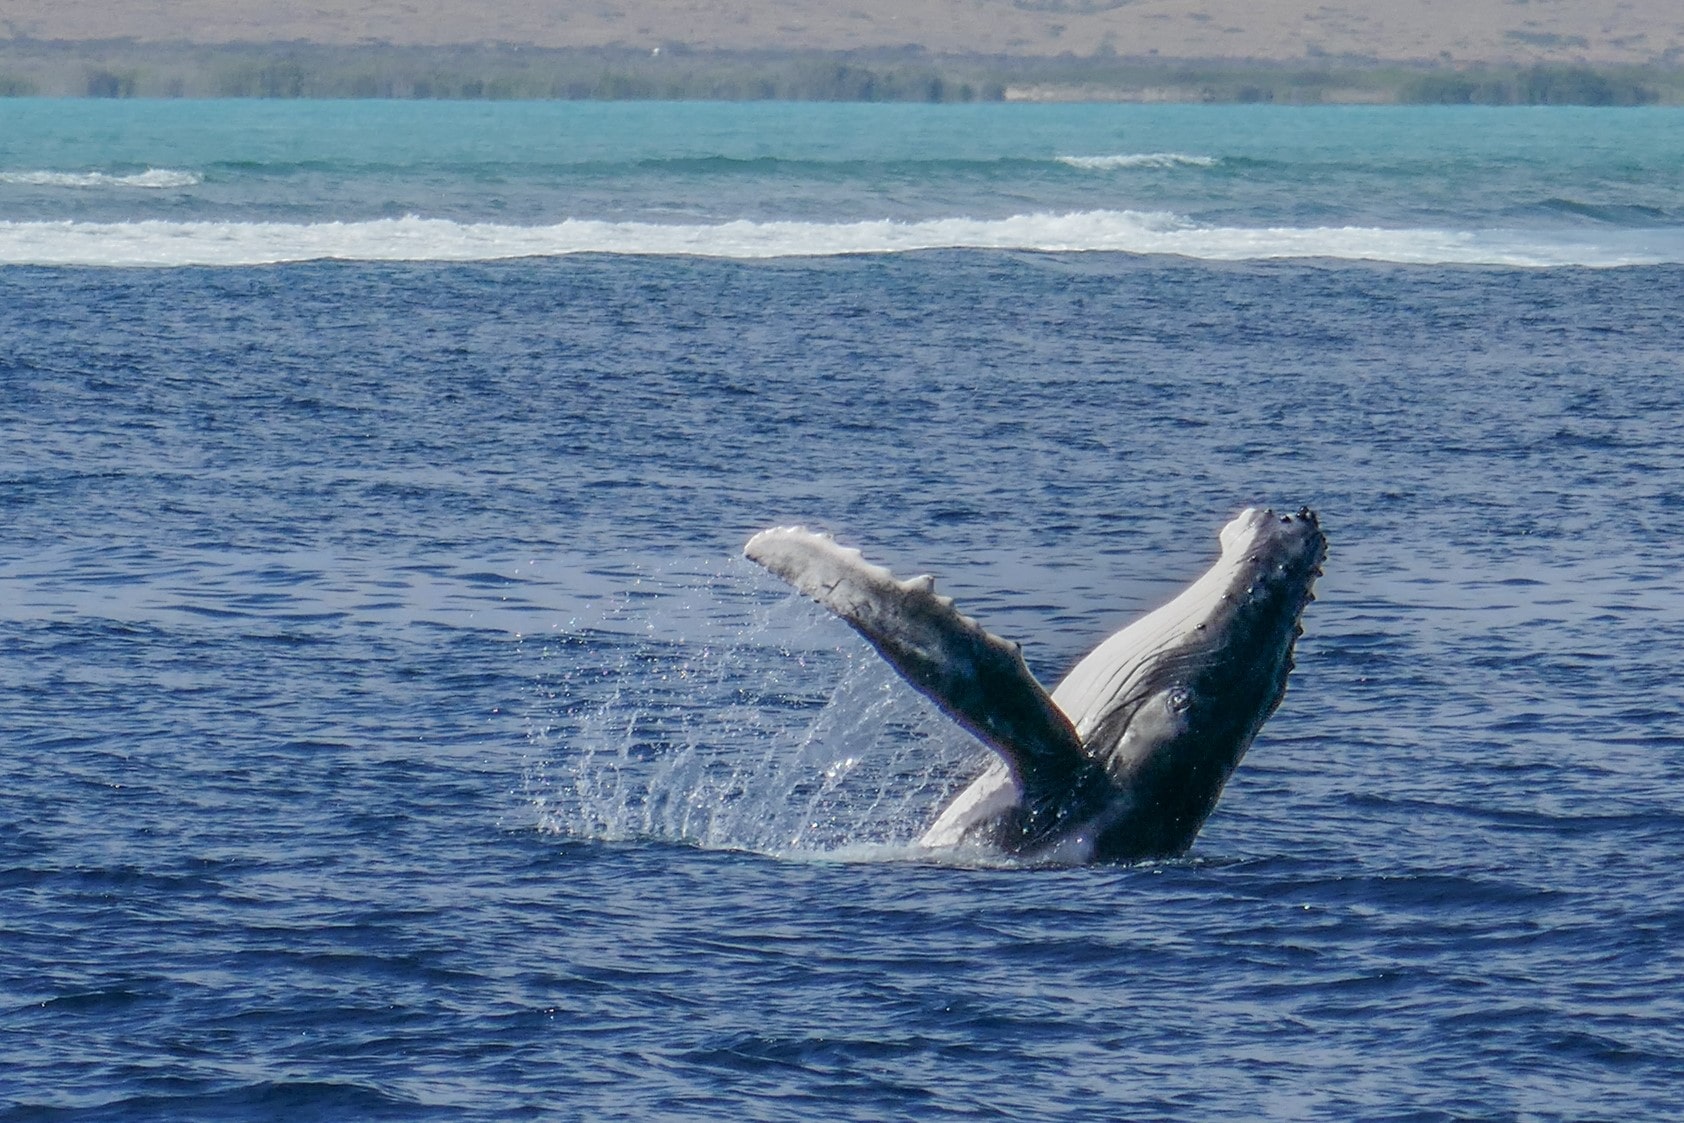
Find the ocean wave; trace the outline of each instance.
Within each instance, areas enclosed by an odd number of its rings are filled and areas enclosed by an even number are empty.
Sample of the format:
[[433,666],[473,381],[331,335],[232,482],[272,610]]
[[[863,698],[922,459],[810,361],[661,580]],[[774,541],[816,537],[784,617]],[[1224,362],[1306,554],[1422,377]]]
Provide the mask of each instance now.
[[1637,203],[1596,203],[1552,196],[1527,207],[1516,208],[1521,214],[1534,213],[1551,217],[1564,217],[1576,221],[1626,226],[1651,226],[1676,222],[1677,216],[1661,208]]
[[142,172],[123,174],[100,172],[64,172],[43,170],[0,172],[0,184],[77,188],[94,188],[109,187],[155,189],[169,189],[195,186],[202,182],[202,176],[194,172],[150,168]]
[[1214,157],[1176,153],[1140,153],[1091,156],[1064,155],[1056,157],[1057,162],[1081,170],[1160,169],[1179,167],[1213,167],[1220,163],[1220,159]]
[[1091,211],[1025,214],[996,219],[942,218],[910,222],[882,220],[847,222],[747,221],[689,224],[571,220],[539,227],[415,218],[308,224],[241,222],[0,222],[0,264],[107,266],[244,266],[320,260],[399,261],[477,261],[590,254],[764,259],[965,249],[1058,252],[1117,252],[1222,261],[1316,258],[1404,263],[1538,267],[1578,266],[1599,267],[1684,263],[1684,230],[1609,231],[1591,235],[1582,229],[1457,231],[1420,228],[1207,226],[1168,212]]

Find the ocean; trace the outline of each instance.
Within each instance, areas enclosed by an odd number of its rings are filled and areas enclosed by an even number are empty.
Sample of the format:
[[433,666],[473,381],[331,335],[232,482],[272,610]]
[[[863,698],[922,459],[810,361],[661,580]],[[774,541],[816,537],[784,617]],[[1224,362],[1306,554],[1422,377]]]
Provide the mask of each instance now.
[[[0,100],[0,1119],[1674,1119],[1684,1110],[1684,315],[1684,111],[1223,106],[4,101]],[[938,859],[911,843],[987,755],[894,675],[854,633],[740,557],[755,530],[794,522],[825,530],[901,575],[927,573],[1050,682],[1111,631],[1172,595],[1215,558],[1217,529],[1248,504],[1316,508],[1331,543],[1289,690],[1184,859],[1064,869]]]

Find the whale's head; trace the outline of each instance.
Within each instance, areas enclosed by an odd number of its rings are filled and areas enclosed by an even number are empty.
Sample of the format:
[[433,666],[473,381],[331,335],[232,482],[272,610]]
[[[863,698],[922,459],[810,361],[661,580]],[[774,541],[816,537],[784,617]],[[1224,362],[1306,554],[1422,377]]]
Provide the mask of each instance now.
[[1052,696],[1070,718],[1087,754],[1129,798],[1109,823],[1096,823],[1098,852],[1114,860],[1178,853],[1190,845],[1236,765],[1284,695],[1303,612],[1325,556],[1326,543],[1315,514],[1306,508],[1290,513],[1253,508],[1239,514],[1220,533],[1222,554],[1209,570],[1173,600],[1107,640],[1073,669]]

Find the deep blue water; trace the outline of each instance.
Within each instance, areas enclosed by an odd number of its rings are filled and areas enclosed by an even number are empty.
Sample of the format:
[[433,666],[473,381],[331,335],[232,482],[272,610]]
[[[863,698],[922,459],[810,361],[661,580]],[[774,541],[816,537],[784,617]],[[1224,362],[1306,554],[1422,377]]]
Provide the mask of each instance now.
[[[1682,266],[1528,268],[959,249],[747,260],[610,252],[496,262],[368,261],[154,268],[6,265],[0,276],[0,1119],[690,1118],[1669,1119],[1684,1106],[1684,690]],[[1315,506],[1331,541],[1290,689],[1187,858],[1131,868],[969,868],[925,861],[905,845],[982,759],[846,629],[738,557],[750,532],[781,522],[822,526],[903,574],[927,571],[1048,678],[1208,564],[1221,523],[1251,502]],[[66,207],[160,189],[58,183]],[[36,160],[31,168],[120,177],[127,165]]]

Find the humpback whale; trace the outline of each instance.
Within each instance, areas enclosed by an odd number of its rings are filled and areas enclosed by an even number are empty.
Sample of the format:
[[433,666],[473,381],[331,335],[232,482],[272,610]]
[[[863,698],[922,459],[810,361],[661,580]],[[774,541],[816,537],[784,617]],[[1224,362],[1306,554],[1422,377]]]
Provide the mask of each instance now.
[[798,527],[771,528],[750,538],[745,555],[830,610],[858,631],[902,677],[991,750],[998,758],[942,811],[919,841],[926,848],[984,845],[1039,864],[1124,863],[1179,855],[1189,848],[1252,739],[1283,698],[1303,615],[1325,556],[1326,542],[1314,512],[1246,508],[1220,531],[1221,557],[1175,598],[1111,636],[1082,658],[1049,694],[1028,670],[1018,645],[991,634],[936,592],[930,575],[901,580],[824,535]]

